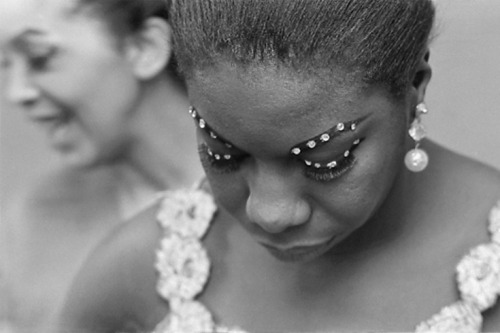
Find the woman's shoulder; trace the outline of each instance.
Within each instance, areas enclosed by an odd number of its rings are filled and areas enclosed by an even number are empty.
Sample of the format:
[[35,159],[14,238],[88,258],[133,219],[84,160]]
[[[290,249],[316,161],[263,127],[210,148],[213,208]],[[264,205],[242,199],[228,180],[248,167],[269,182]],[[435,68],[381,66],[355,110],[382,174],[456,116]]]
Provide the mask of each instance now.
[[431,159],[423,177],[415,181],[422,181],[418,184],[421,192],[419,196],[420,207],[424,206],[428,208],[426,217],[434,221],[441,221],[439,227],[441,231],[446,230],[449,237],[449,245],[456,244],[458,249],[470,248],[476,244],[487,242],[490,238],[488,231],[488,219],[490,212],[500,199],[500,171],[481,162],[454,152],[436,144],[428,145]]
[[62,166],[56,166],[35,177],[20,181],[18,187],[14,189],[6,202],[7,216],[17,224],[22,223],[39,224],[41,220],[51,224],[86,221],[92,221],[93,217],[114,219],[113,213],[116,209],[115,190],[115,184],[116,180],[110,168],[101,168],[93,170],[83,170]]
[[[446,243],[448,249],[456,249],[456,254],[460,259],[456,266],[458,287],[461,292],[467,300],[484,298],[491,301],[490,308],[484,312],[484,324],[483,329],[487,331],[498,331],[500,327],[500,304],[496,300],[500,293],[498,288],[500,267],[500,246],[499,242],[500,232],[499,226],[500,220],[500,171],[495,168],[437,145],[430,147],[435,164],[430,167],[434,174],[430,182],[426,183],[433,191],[431,201],[439,205],[439,210],[443,212],[443,220],[449,221],[444,229],[449,236]],[[477,274],[486,274],[479,278]]]
[[163,251],[162,242],[166,234],[166,229],[187,234],[204,232],[213,214],[215,206],[211,197],[203,190],[180,189],[173,191],[166,191],[159,196],[158,201],[137,215],[133,219],[111,231],[92,253],[76,278],[68,296],[64,311],[60,318],[60,326],[67,330],[76,330],[84,332],[102,332],[122,330],[150,331],[168,314],[168,303],[160,297],[157,290],[158,276],[156,265],[158,254]]
[[[500,200],[500,170],[479,161],[455,152],[436,144],[432,143],[428,146],[431,153],[431,159],[429,167],[432,172],[428,180],[436,184],[449,191],[447,196],[460,200],[466,200],[471,206],[476,202],[482,202],[491,207],[496,201]],[[440,187],[434,187],[434,190],[439,190]]]
[[133,329],[138,330],[147,330],[155,322],[161,320],[167,310],[166,305],[158,299],[156,292],[155,252],[162,236],[161,229],[157,222],[158,204],[154,204],[127,222],[111,231],[105,239],[100,243],[89,257],[77,276],[69,293],[60,321],[60,328],[92,332]]

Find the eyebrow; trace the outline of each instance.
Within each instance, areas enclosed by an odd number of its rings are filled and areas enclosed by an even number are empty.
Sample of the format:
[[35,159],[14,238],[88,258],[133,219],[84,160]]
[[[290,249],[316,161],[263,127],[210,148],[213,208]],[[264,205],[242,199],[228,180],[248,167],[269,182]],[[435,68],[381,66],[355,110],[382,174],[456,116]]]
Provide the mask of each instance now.
[[[314,149],[327,143],[335,138],[356,130],[359,124],[370,116],[372,114],[369,114],[350,121],[337,123],[336,125],[325,131],[309,139],[303,141],[295,145],[289,150],[291,154],[298,155],[305,151]],[[212,139],[221,143],[228,148],[235,148],[240,150],[242,149],[238,148],[228,140],[223,137],[210,127],[208,123],[202,118],[194,107],[190,105],[189,113],[195,121],[198,127],[208,134]]]
[[35,37],[42,37],[44,34],[44,32],[40,30],[33,28],[27,28],[12,39],[12,44],[17,47],[21,49],[26,49],[27,40],[29,41],[30,38]]
[[27,28],[20,33],[14,38],[15,40],[24,38],[29,37],[32,35],[40,36],[44,34],[44,32],[38,29],[34,28]]
[[359,124],[364,120],[370,116],[370,114],[357,118],[357,119],[345,122],[340,122],[331,128],[326,130],[315,136],[301,142],[293,146],[289,151],[294,155],[298,155],[306,151],[314,149],[324,145],[334,139],[348,133],[356,131]]

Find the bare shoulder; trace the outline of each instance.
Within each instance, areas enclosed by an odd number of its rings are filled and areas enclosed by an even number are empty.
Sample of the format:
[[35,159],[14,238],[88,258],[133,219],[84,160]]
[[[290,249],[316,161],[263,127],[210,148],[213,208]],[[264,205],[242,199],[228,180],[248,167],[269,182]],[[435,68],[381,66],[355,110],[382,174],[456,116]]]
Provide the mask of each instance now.
[[[470,249],[480,244],[491,242],[491,236],[488,232],[488,225],[490,212],[500,201],[500,171],[490,166],[475,160],[436,146],[431,149],[440,156],[437,160],[434,168],[438,169],[437,174],[441,176],[441,180],[434,179],[436,185],[445,184],[434,188],[441,188],[439,196],[434,198],[435,202],[445,203],[448,212],[453,215],[454,221],[450,233],[454,238],[448,242],[449,247],[455,241],[464,255]],[[500,332],[500,301],[484,313],[483,331],[488,332]],[[448,198],[442,200],[439,198]]]
[[93,252],[77,276],[67,297],[63,312],[60,317],[59,327],[69,331],[94,332],[112,332],[120,330],[128,330],[142,331],[151,329],[155,322],[159,322],[166,312],[168,307],[156,295],[156,275],[154,266],[155,252],[161,237],[161,230],[156,221],[157,205],[149,208],[124,225],[112,231]]
[[118,218],[115,190],[115,181],[111,170],[105,168],[93,170],[81,170],[64,167],[58,167],[46,171],[35,178],[24,181],[17,189],[13,189],[3,200],[4,204],[2,215],[5,222],[14,234],[21,237],[25,237],[31,233],[39,235],[56,228],[61,232],[71,232],[75,229],[87,231],[93,223],[98,230],[106,225],[114,223]]
[[434,189],[442,191],[435,193],[441,197],[440,202],[446,202],[446,198],[454,202],[455,211],[464,210],[482,212],[480,215],[484,217],[498,200],[500,200],[500,171],[479,161],[470,158],[456,153],[435,144],[430,144],[431,158],[430,167],[434,176],[429,181],[435,184]]
[[47,214],[51,212],[58,211],[63,214],[69,211],[75,212],[75,208],[95,206],[104,197],[112,197],[115,186],[116,178],[113,174],[113,170],[109,167],[105,167],[88,170],[61,166],[56,168],[49,170],[24,186],[23,190],[19,193],[20,199],[25,206],[38,213]]

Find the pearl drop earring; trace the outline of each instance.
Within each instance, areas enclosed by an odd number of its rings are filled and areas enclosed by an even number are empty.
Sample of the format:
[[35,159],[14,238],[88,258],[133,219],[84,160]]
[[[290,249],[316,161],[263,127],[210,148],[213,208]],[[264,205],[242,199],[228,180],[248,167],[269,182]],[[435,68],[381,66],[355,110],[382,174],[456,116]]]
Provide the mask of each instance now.
[[408,169],[413,172],[421,172],[427,167],[429,160],[428,154],[423,150],[419,148],[420,142],[427,134],[425,129],[421,122],[421,116],[427,114],[427,109],[424,103],[421,103],[416,106],[416,113],[415,118],[408,132],[410,136],[415,142],[415,147],[409,151],[407,153],[405,157],[405,164]]

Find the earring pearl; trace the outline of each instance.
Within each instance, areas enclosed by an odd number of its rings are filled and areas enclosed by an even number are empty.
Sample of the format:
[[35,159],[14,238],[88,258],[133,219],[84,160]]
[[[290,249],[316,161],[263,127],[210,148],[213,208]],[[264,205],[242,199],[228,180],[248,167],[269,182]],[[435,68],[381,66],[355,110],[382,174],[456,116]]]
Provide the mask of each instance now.
[[429,158],[427,153],[423,150],[418,148],[414,148],[407,152],[407,153],[404,160],[406,166],[410,171],[415,172],[420,172],[424,170],[427,166],[429,162]]

